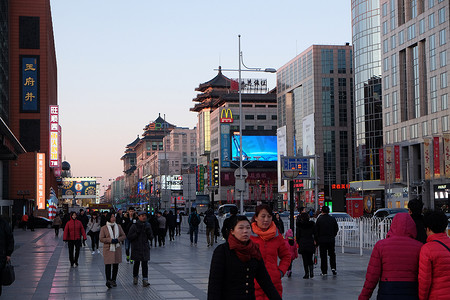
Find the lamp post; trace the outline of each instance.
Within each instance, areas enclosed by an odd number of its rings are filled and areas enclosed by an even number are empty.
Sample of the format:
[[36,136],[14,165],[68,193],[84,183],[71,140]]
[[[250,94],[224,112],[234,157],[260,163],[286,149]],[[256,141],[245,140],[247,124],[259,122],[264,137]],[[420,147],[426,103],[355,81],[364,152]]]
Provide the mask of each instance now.
[[295,206],[294,193],[294,179],[299,175],[299,171],[297,170],[284,170],[283,173],[285,177],[289,178],[289,187],[290,207],[289,205],[290,211],[290,228],[294,233],[294,227],[295,229],[294,222],[294,210]]
[[[246,66],[243,62],[243,57],[241,49],[241,44],[240,40],[242,35],[238,35],[238,39],[239,61],[238,66],[239,66],[238,70],[239,76],[238,90],[239,102],[239,158],[239,179],[242,183],[243,179],[245,181],[243,170],[243,162],[242,139],[242,128],[243,124],[242,117],[242,103],[241,72],[244,71],[257,72],[261,72],[276,73],[276,69],[272,68],[264,68],[266,69],[258,68],[250,68]],[[243,195],[244,191],[240,191],[240,212],[242,215],[244,211],[243,206]],[[232,69],[221,69],[224,71],[237,71]],[[242,70],[242,65],[246,69]]]

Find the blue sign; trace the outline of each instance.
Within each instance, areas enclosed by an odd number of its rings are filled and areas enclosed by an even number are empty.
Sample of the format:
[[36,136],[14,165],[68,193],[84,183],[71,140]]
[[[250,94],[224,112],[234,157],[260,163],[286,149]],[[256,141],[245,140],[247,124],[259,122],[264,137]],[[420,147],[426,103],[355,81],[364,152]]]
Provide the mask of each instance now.
[[221,140],[221,167],[228,168],[230,167],[230,161],[228,160],[232,160],[232,159],[230,151],[230,141],[231,143],[230,136],[230,125],[228,124],[221,124],[220,128]]
[[309,178],[309,159],[307,158],[295,158],[289,157],[291,158],[285,157],[287,158],[283,158],[283,170],[298,170],[299,174],[297,178]]
[[21,103],[21,111],[26,112],[39,112],[39,91],[38,72],[39,74],[38,57],[22,57],[21,66],[21,71],[22,79],[21,84],[22,88]]
[[141,194],[144,189],[145,191],[144,183],[145,182],[138,182],[138,194]]

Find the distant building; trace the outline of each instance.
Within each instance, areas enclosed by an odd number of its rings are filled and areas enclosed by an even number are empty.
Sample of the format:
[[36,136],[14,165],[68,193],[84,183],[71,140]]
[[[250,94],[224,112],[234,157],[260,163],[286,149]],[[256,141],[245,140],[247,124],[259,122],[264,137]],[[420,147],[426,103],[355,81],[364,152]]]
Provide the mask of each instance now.
[[[317,165],[311,168],[311,177],[316,171],[319,178],[318,183],[319,197],[331,204],[334,211],[344,211],[346,187],[353,176],[353,152],[354,146],[353,132],[353,79],[352,46],[348,45],[313,45],[284,65],[277,72],[278,128],[286,132],[285,136],[286,152],[288,156],[303,156],[318,155]],[[299,204],[314,207],[314,187],[311,181],[306,181],[304,186],[296,190],[296,196]]]

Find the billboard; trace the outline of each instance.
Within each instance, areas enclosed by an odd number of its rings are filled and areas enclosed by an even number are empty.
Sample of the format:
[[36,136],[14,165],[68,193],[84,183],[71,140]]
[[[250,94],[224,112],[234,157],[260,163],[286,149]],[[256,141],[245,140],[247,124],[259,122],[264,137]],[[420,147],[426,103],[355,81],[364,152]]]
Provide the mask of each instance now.
[[70,199],[74,198],[74,194],[77,199],[85,199],[96,198],[96,187],[97,183],[95,178],[85,177],[76,178],[72,178],[66,177],[68,178],[62,178],[62,199]]
[[225,168],[229,168],[230,166],[231,155],[230,154],[230,125],[228,124],[221,124],[220,127],[220,131],[221,137],[220,135],[221,151],[221,166]]
[[50,168],[56,168],[60,167],[60,142],[59,113],[59,109],[58,105],[49,105],[49,121],[50,141],[50,145],[49,150],[50,154],[49,163]]
[[[242,143],[243,145],[242,150],[243,160],[273,161],[277,161],[277,136],[253,136],[255,135],[248,136],[242,135]],[[232,154],[233,160],[239,160],[240,146],[239,141],[240,143],[239,133],[232,136],[233,143],[232,150]]]
[[[304,156],[310,156],[315,154],[315,143],[314,120],[314,114],[311,114],[303,118],[302,123],[302,127],[303,143],[302,147]],[[314,160],[310,160],[310,176],[311,178],[315,177],[315,167]],[[304,189],[311,189],[313,181],[304,181]]]
[[20,90],[21,94],[21,104],[20,108],[21,112],[39,112],[39,56],[20,56],[21,64],[21,73],[20,71],[21,78],[20,82],[21,86]]
[[[161,189],[176,190],[181,190],[183,189],[183,185],[182,176],[180,175],[161,175]],[[167,181],[166,179],[167,176]]]
[[45,209],[45,153],[37,153],[36,156],[36,197],[38,209]]
[[287,192],[287,181],[285,180],[281,180],[282,175],[281,170],[281,161],[280,156],[284,156],[287,155],[286,136],[286,126],[284,126],[277,129],[277,153],[278,157],[277,158],[278,190],[280,193],[285,192]]

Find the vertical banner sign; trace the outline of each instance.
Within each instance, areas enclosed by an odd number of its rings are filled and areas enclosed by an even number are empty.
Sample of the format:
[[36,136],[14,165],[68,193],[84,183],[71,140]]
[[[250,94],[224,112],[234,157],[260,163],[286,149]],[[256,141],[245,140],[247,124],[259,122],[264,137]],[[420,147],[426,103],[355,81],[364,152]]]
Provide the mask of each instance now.
[[221,139],[221,167],[228,168],[230,167],[230,162],[231,158],[230,147],[231,140],[230,139],[230,125],[226,124],[222,124],[220,125]]
[[50,151],[49,166],[51,168],[56,168],[60,167],[60,151],[59,147],[60,143],[59,134],[59,109],[58,105],[49,105],[49,124],[50,138],[50,142],[49,153]]
[[393,154],[392,147],[388,146],[390,147],[386,147],[386,154],[385,152],[386,158],[385,156],[387,167],[387,179],[388,183],[393,183],[393,171],[392,173],[393,167],[393,163],[392,165],[393,159]]
[[394,150],[395,168],[395,180],[396,182],[400,182],[401,176],[400,159],[400,149],[399,145],[395,145],[397,146],[394,146]]
[[370,179],[373,180],[374,180],[374,172],[373,155],[373,150],[371,149],[369,149],[369,154],[370,170]]
[[21,99],[21,112],[39,112],[39,75],[38,57],[23,57],[22,55],[21,60]]
[[385,149],[381,148],[379,150],[379,156],[380,174],[380,183],[383,184],[384,184],[385,180],[385,175],[384,158],[384,150]]
[[38,208],[39,209],[45,209],[45,154],[43,153],[37,153],[36,162],[36,197]]
[[444,173],[447,178],[449,178],[450,176],[450,134],[444,134],[443,138],[444,142]]
[[434,178],[440,178],[440,154],[439,149],[440,151],[439,143],[440,145],[439,137],[434,137],[433,140],[434,159]]
[[431,157],[430,148],[431,140],[428,138],[424,138],[424,166],[425,176],[425,180],[430,180],[431,178]]

